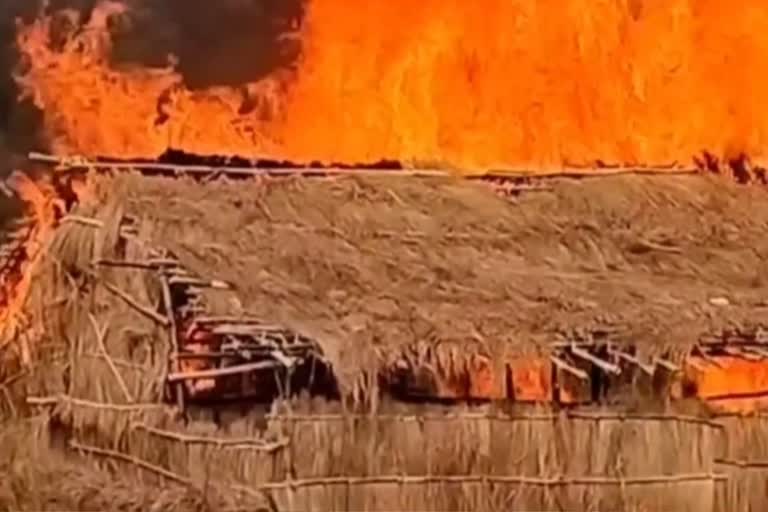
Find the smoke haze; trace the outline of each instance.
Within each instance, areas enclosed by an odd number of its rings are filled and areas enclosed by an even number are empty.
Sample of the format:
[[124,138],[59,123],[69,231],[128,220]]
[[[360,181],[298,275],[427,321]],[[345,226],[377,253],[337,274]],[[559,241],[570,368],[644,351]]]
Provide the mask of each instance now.
[[[235,86],[257,80],[280,68],[293,68],[300,51],[298,39],[291,36],[301,25],[306,0],[222,0],[213,4],[206,0],[131,0],[124,2],[129,8],[126,13],[111,21],[114,43],[112,63],[116,67],[165,67],[172,55],[188,89],[197,89],[217,85]],[[50,35],[53,46],[86,23],[99,0],[3,0],[0,4],[0,161],[5,169],[12,154],[23,154],[32,149],[46,149],[40,136],[41,120],[40,112],[27,102],[17,102],[19,93],[13,78],[13,72],[20,63],[15,41],[17,18],[29,23],[36,15],[54,14],[73,9],[80,13],[80,23],[73,27],[68,16],[59,16]]]

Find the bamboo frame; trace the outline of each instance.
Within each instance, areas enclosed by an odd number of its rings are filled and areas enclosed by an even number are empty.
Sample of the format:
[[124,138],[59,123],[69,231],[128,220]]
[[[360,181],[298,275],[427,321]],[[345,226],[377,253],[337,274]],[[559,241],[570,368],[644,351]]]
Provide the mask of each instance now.
[[101,355],[106,362],[117,382],[125,398],[128,403],[133,403],[134,401],[133,397],[123,377],[108,352],[105,343],[105,339],[108,328],[99,326],[96,319],[92,313],[88,313],[88,317],[94,332]]

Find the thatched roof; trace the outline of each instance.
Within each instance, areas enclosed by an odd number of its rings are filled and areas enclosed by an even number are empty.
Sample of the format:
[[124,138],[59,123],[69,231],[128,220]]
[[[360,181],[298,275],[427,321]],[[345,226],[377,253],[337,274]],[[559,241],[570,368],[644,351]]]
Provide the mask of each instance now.
[[[611,325],[616,329],[616,339],[652,352],[685,350],[703,334],[756,320],[766,307],[765,258],[768,242],[763,236],[768,220],[763,191],[701,176],[653,177],[627,176],[580,181],[559,179],[548,182],[548,188],[506,200],[484,183],[438,178],[419,179],[392,177],[203,182],[125,174],[98,177],[94,203],[80,206],[76,212],[105,222],[104,230],[68,225],[61,228],[95,238],[77,244],[80,263],[112,253],[117,240],[114,231],[122,215],[138,219],[140,237],[151,245],[169,248],[191,271],[235,284],[235,293],[212,292],[208,297],[217,312],[250,314],[314,337],[323,347],[342,382],[376,361],[396,355],[405,346],[421,343],[466,353],[479,352],[496,357],[543,349],[563,330]],[[72,252],[73,242],[59,244]]]

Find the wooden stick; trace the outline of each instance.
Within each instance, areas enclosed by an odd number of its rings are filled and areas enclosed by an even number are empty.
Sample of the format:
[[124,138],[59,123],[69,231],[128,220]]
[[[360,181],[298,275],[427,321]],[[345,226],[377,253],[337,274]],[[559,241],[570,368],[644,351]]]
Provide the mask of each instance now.
[[653,365],[643,363],[640,359],[630,354],[617,349],[609,349],[609,353],[624,360],[637,366],[645,373],[649,375],[654,375],[654,369]]
[[239,324],[233,323],[231,324],[222,324],[216,325],[211,329],[212,333],[226,335],[226,334],[237,335],[258,335],[266,333],[283,334],[292,334],[286,328],[272,325],[262,325],[249,323]]
[[662,367],[666,369],[671,372],[679,372],[681,368],[677,365],[665,359],[658,357],[654,358],[654,364]]
[[[139,162],[100,162],[77,158],[62,158],[31,151],[27,156],[30,161],[51,164],[70,169],[78,170],[101,169],[115,171],[163,172],[181,175],[205,175],[216,174],[249,177],[314,176],[330,176],[359,175],[407,177],[455,177],[458,173],[440,169],[393,169],[389,170],[360,168],[266,168],[244,167],[220,167],[200,165],[183,165]],[[630,174],[660,174],[665,175],[696,174],[700,171],[694,168],[671,165],[640,167],[568,167],[550,170],[491,170],[479,175],[469,175],[466,179],[487,179],[492,178],[501,179],[549,177],[600,177]]]
[[234,366],[216,369],[185,372],[172,373],[168,375],[168,382],[175,382],[202,379],[214,379],[219,377],[242,374],[261,370],[276,369],[283,367],[279,363],[272,361],[263,361],[255,363]]
[[421,475],[417,476],[389,475],[361,477],[331,477],[311,478],[261,484],[257,489],[264,490],[291,489],[309,487],[322,487],[335,485],[356,486],[388,484],[413,485],[436,484],[455,484],[478,483],[511,484],[553,487],[578,485],[583,486],[601,486],[650,485],[683,483],[701,481],[723,481],[728,480],[728,475],[716,473],[690,473],[689,474],[661,475],[634,477],[549,477],[482,475]]
[[106,348],[105,339],[108,328],[99,326],[93,314],[89,312],[88,316],[96,337],[98,346],[101,354],[106,362],[118,383],[125,398],[128,403],[133,403],[134,400],[123,378],[109,354]]
[[761,469],[768,468],[768,460],[741,461],[737,460],[729,459],[715,459],[714,463],[718,465],[724,465],[737,467],[742,468],[748,468]]
[[193,277],[177,276],[173,276],[168,279],[169,285],[181,285],[192,286],[200,288],[206,288],[224,290],[229,290],[233,288],[230,284],[220,280],[206,280]]
[[81,452],[108,458],[112,458],[138,467],[174,482],[185,486],[194,487],[191,480],[167,469],[156,465],[133,456],[113,450],[105,449],[81,444],[71,439],[69,443],[70,448]]
[[[116,358],[112,357],[111,359],[114,364],[119,368],[123,368],[143,372],[148,372],[152,370],[145,366],[121,359]],[[104,361],[105,359],[102,353],[92,353],[84,353],[83,357]]]
[[595,356],[589,352],[573,344],[570,348],[571,352],[576,356],[590,362],[604,371],[616,375],[620,375],[621,371],[620,367],[607,361],[605,361]]
[[89,400],[77,398],[62,394],[57,396],[39,397],[27,397],[26,404],[34,406],[54,406],[65,403],[88,408],[110,410],[120,412],[129,412],[158,409],[163,409],[166,407],[162,404],[117,404],[97,402]]
[[555,356],[550,356],[551,362],[559,369],[567,372],[584,381],[589,381],[589,376],[586,371],[575,367],[569,364],[565,361]]
[[11,411],[11,418],[18,418],[18,412],[14,403],[11,395],[8,388],[4,385],[0,385],[0,390],[2,390],[3,395]]
[[748,347],[743,347],[743,350],[745,350],[754,354],[760,358],[763,359],[768,359],[768,351],[763,348],[754,346],[746,346]]
[[[166,276],[161,275],[160,280],[163,302],[167,317],[168,323],[168,333],[171,352],[169,364],[173,364],[174,372],[179,372],[181,367],[178,356],[180,350],[174,308],[169,284]],[[175,387],[177,405],[182,414],[185,410],[185,400],[183,384],[180,381]],[[164,375],[162,381],[163,387],[168,380],[168,363],[164,368]]]
[[186,444],[210,444],[221,448],[225,447],[234,449],[241,448],[246,448],[250,450],[268,452],[274,452],[288,445],[289,441],[285,439],[269,442],[255,438],[236,438],[230,439],[191,435],[172,431],[155,428],[142,423],[134,422],[130,424],[132,429],[144,431],[155,436],[173,440]]
[[715,359],[710,356],[701,350],[696,350],[695,353],[690,354],[690,356],[686,362],[690,362],[690,360],[694,357],[698,358],[710,365],[719,368],[723,368],[723,365]]
[[751,361],[761,361],[765,357],[755,353],[748,349],[744,349],[731,346],[724,346],[722,350],[727,354],[734,357],[745,359]]
[[104,223],[100,220],[92,218],[72,214],[68,214],[61,219],[59,223],[75,223],[91,227],[100,228],[104,227]]
[[109,291],[116,295],[133,308],[140,313],[156,322],[162,326],[167,327],[169,326],[169,322],[168,318],[161,315],[155,311],[138,303],[138,301],[125,292],[111,284],[104,281],[103,284]]
[[93,266],[100,266],[120,268],[125,268],[147,270],[155,270],[159,267],[144,262],[124,261],[116,260],[98,259],[93,262]]
[[478,413],[457,413],[441,415],[428,414],[424,415],[413,415],[379,414],[372,417],[368,414],[293,414],[289,415],[271,414],[266,416],[267,420],[282,422],[302,422],[317,423],[347,421],[352,420],[370,420],[374,418],[378,421],[395,421],[407,423],[472,421],[525,422],[535,421],[550,422],[564,419],[596,421],[607,421],[674,422],[700,425],[719,430],[726,428],[721,423],[697,416],[664,414],[632,413],[608,413],[567,411],[563,414],[552,413],[534,414],[518,414],[514,415]]

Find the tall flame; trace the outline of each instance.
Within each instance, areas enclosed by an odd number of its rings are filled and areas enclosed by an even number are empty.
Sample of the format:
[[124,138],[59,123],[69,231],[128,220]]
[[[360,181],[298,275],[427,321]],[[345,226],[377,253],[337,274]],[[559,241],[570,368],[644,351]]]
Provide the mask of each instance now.
[[18,329],[23,323],[23,309],[30,290],[34,273],[45,253],[44,248],[55,227],[57,217],[65,209],[54,188],[41,181],[36,182],[17,170],[7,181],[25,204],[29,221],[29,228],[23,231],[24,236],[15,242],[22,253],[10,268],[1,268],[3,274],[0,281],[0,348],[15,338],[18,333]]
[[191,92],[175,70],[111,69],[108,60],[112,44],[107,27],[108,16],[126,8],[117,2],[102,2],[88,23],[62,50],[49,45],[50,17],[20,28],[18,43],[29,65],[18,81],[44,112],[47,135],[55,152],[118,157],[156,157],[170,147],[198,154],[227,154],[308,162],[370,163],[389,158],[421,165],[443,163],[466,169],[490,167],[538,170],[603,163],[622,165],[688,165],[704,151],[726,159],[744,153],[759,161],[768,140],[768,91],[761,86],[768,75],[768,9],[763,0],[602,0],[367,0],[310,0],[300,35],[304,50],[298,68],[237,89],[221,87]]

